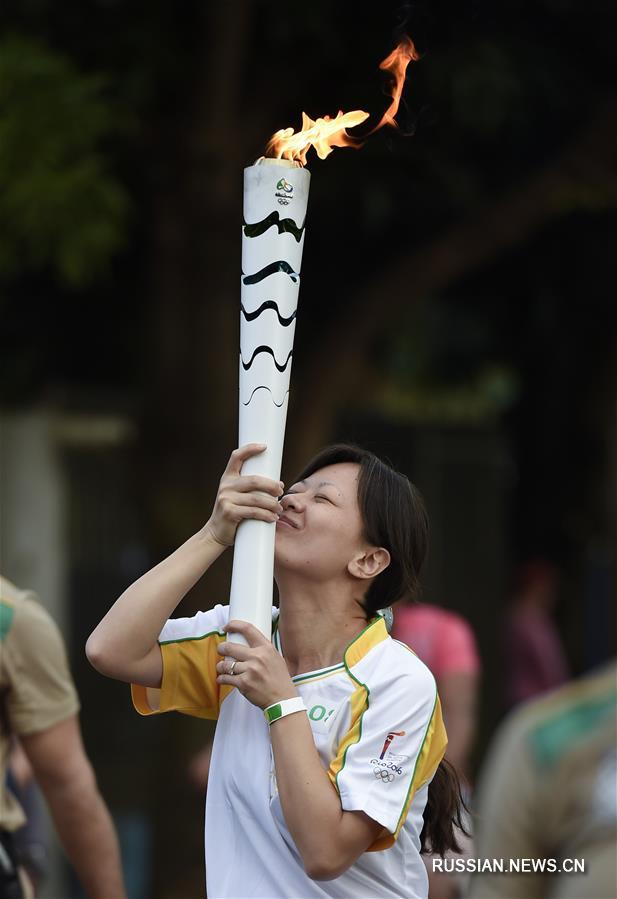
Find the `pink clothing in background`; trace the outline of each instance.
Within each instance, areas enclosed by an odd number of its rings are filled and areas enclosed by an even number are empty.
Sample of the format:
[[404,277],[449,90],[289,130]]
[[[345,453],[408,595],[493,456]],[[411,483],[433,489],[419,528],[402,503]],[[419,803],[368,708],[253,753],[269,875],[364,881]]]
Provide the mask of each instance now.
[[475,636],[470,626],[464,618],[456,613],[433,605],[421,603],[402,606],[395,610],[392,636],[408,645],[429,668],[438,681],[443,675],[453,673],[478,673],[480,669],[480,661]]
[[569,679],[570,673],[564,649],[556,625],[547,613],[537,609],[524,607],[511,609],[506,621],[505,644],[506,678],[506,701],[509,707],[561,686]]

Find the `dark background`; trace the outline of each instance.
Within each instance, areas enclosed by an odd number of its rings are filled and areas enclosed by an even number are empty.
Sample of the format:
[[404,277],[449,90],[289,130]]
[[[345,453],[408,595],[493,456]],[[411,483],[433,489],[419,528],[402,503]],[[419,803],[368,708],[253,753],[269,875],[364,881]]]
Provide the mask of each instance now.
[[[87,439],[62,443],[69,511],[66,526],[71,656],[82,699],[85,740],[121,829],[137,896],[191,898],[202,891],[202,802],[184,774],[191,754],[211,733],[209,725],[178,717],[141,721],[130,709],[126,689],[96,675],[84,660],[82,644],[105,610],[131,580],[193,533],[208,516],[220,473],[236,440],[242,168],[255,162],[274,130],[338,110],[367,109],[375,125],[388,104],[380,63],[404,31],[414,39],[422,59],[409,67],[397,131],[387,128],[371,136],[361,150],[338,149],[324,162],[308,154],[312,173],[283,474],[287,480],[312,451],[336,437],[363,442],[409,474],[426,496],[433,534],[424,598],[465,614],[478,637],[483,667],[481,717],[474,754],[478,766],[502,710],[500,654],[496,639],[518,562],[537,555],[555,562],[562,573],[556,618],[573,674],[582,673],[615,653],[615,267],[616,251],[615,6],[610,3],[539,0],[535,4],[471,2],[370,3],[362,13],[354,2],[289,4],[229,0],[225,3],[102,2],[53,4],[44,0],[4,0],[0,46],[0,401],[6,414],[41,409],[82,421]],[[231,554],[181,604],[183,614],[226,598]],[[128,435],[110,445],[87,428],[99,416],[116,416]]]

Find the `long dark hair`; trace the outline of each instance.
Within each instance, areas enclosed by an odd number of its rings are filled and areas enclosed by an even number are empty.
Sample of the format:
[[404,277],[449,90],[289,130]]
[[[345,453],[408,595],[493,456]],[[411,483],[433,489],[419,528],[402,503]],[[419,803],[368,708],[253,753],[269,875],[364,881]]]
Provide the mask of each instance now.
[[[416,599],[420,591],[420,574],[428,549],[428,518],[422,496],[408,478],[371,452],[357,445],[339,443],[324,448],[307,463],[294,481],[304,480],[326,466],[342,463],[354,463],[359,466],[358,501],[364,526],[364,536],[371,544],[386,548],[390,554],[390,565],[371,582],[362,604],[368,621],[374,618],[377,612],[403,599]],[[424,824],[421,834],[421,851],[442,855],[449,850],[461,852],[455,833],[456,828],[468,836],[463,819],[466,806],[462,797],[459,779],[454,767],[443,758],[429,786],[427,803],[424,812]]]

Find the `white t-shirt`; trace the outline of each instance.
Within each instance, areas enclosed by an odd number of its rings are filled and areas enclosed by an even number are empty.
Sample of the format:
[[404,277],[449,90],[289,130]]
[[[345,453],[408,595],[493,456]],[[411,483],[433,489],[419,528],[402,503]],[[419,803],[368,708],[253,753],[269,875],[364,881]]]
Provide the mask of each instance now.
[[[262,711],[233,688],[216,684],[217,646],[226,639],[222,629],[229,616],[229,607],[219,606],[190,618],[170,619],[159,636],[164,668],[158,711],[174,710],[201,717],[218,718],[208,781],[205,834],[207,891],[209,899],[308,899],[312,897],[367,899],[425,899],[428,890],[426,870],[419,853],[428,785],[444,753],[447,742],[435,681],[427,667],[403,644],[389,638],[383,618],[376,617],[346,649],[342,663],[292,678],[306,705],[315,743],[327,774],[339,794],[343,810],[362,811],[386,828],[389,834],[381,838],[344,873],[331,881],[316,881],[308,878],[281,809],[268,727]],[[133,685],[133,701],[139,713],[151,714],[157,703],[145,688]],[[281,651],[275,611],[274,645]]]

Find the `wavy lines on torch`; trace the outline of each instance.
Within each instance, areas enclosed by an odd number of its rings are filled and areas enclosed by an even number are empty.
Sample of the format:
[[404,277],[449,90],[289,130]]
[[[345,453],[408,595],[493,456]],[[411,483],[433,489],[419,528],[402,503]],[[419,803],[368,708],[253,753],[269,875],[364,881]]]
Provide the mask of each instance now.
[[284,365],[279,364],[271,347],[265,345],[261,345],[255,349],[249,361],[245,362],[240,352],[240,357],[244,370],[246,371],[250,369],[255,359],[259,354],[266,353],[270,354],[272,357],[275,365],[279,372],[284,372],[289,364],[291,358],[293,354],[293,350],[290,350]]
[[277,303],[273,300],[267,300],[257,309],[251,312],[247,311],[241,302],[241,311],[246,321],[250,322],[257,318],[264,312],[268,310],[274,310],[278,316],[279,324],[283,327],[289,327],[296,318],[297,310],[296,310],[288,317],[282,316]]
[[[272,228],[268,231],[251,239],[242,236],[242,256],[241,269],[246,275],[256,272],[272,261],[284,260],[294,274],[300,274],[302,264],[304,241],[304,233],[298,244],[292,234],[278,234],[276,228]],[[288,273],[280,269],[270,280],[279,279],[284,282],[289,283]]]
[[280,260],[271,263],[253,274],[247,276],[243,271],[242,276],[243,284],[248,285],[252,285],[258,283],[273,274],[280,272],[287,274],[294,283],[299,282],[300,278],[299,273],[295,272],[291,266],[285,260]]
[[291,218],[280,218],[279,212],[275,210],[262,220],[254,223],[248,223],[243,219],[243,232],[246,237],[251,238],[259,237],[272,227],[276,226],[279,234],[288,233],[292,235],[298,243],[301,241],[305,227],[304,222],[299,228]]
[[244,406],[248,406],[253,398],[256,392],[262,390],[266,390],[270,393],[273,404],[279,408],[282,408],[290,392],[289,389],[286,391],[281,402],[277,403],[275,399],[271,389],[266,385],[260,385],[254,388],[247,402],[243,403]]

